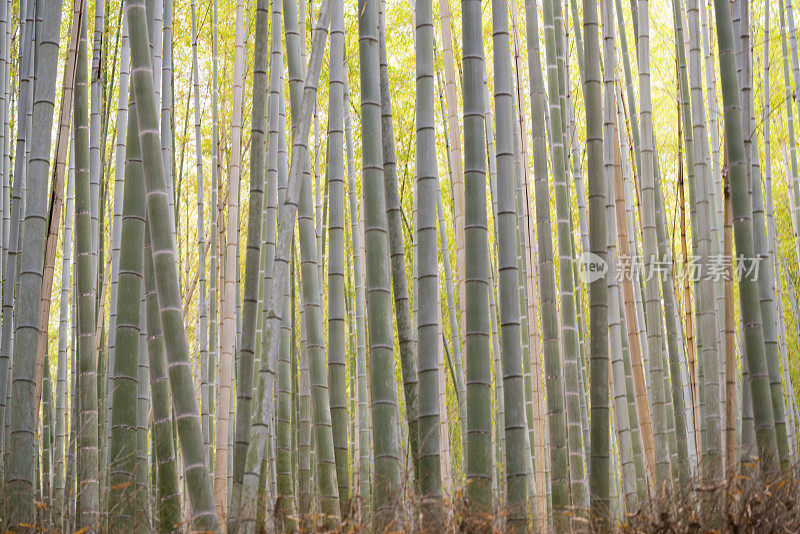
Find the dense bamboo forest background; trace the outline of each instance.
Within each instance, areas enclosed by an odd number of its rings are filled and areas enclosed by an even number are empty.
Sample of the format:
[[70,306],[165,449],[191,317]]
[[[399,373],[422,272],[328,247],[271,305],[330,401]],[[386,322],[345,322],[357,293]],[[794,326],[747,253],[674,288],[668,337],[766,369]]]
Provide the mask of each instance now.
[[557,531],[796,531],[800,529],[797,385],[800,381],[800,199],[797,85],[800,79],[795,11],[791,0],[583,0],[389,0],[0,0],[0,279],[3,285],[0,342],[0,530],[64,532]]

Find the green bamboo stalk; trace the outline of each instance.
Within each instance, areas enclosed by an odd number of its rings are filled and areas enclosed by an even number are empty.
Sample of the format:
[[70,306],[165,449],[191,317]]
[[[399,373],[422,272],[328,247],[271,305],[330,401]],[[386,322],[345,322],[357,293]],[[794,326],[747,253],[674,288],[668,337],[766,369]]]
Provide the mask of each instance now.
[[524,454],[526,430],[520,333],[520,312],[518,286],[517,241],[514,195],[513,116],[508,18],[508,4],[506,0],[494,0],[492,4],[492,19],[494,54],[497,163],[497,194],[498,216],[497,222],[500,302],[500,316],[504,401],[506,407],[505,418],[506,462],[506,496],[507,528],[513,531],[523,531],[526,527],[527,502],[526,483],[528,463]]
[[289,281],[290,251],[302,175],[302,155],[306,153],[311,119],[318,86],[320,72],[329,21],[327,0],[322,3],[314,35],[302,102],[293,140],[292,161],[288,176],[285,198],[281,204],[283,212],[279,215],[278,236],[270,291],[265,290],[265,295],[269,295],[269,312],[266,316],[263,338],[268,341],[268,346],[263,350],[257,392],[257,402],[251,430],[251,439],[246,460],[242,492],[242,508],[238,516],[244,532],[255,532],[255,498],[266,447],[268,424],[272,417],[271,410],[273,383],[280,336],[273,334],[280,331],[284,307],[279,307],[281,295],[280,289],[287,286]]
[[328,232],[330,241],[328,251],[328,366],[330,406],[340,510],[345,513],[350,505],[348,445],[348,426],[346,375],[346,342],[345,249],[344,148],[344,41],[344,9],[342,0],[336,0],[332,6],[330,41],[328,135],[327,147],[328,161]]
[[144,500],[137,500],[138,494],[135,482],[136,456],[136,437],[139,340],[144,318],[140,316],[140,304],[143,294],[143,257],[145,217],[143,171],[138,139],[135,100],[130,98],[129,105],[131,116],[127,126],[125,181],[120,238],[119,280],[118,285],[119,295],[114,337],[118,345],[114,351],[111,380],[111,399],[109,460],[111,467],[108,478],[109,490],[106,510],[109,515],[109,528],[117,529],[135,519]]
[[[613,17],[607,17],[603,28],[605,97],[604,115],[601,111],[602,94],[598,40],[597,3],[593,0],[584,3],[583,17],[585,78],[584,93],[587,121],[588,198],[589,242],[592,262],[608,262],[606,223],[606,184],[611,175],[611,169],[604,169],[604,164],[612,159],[611,143],[604,143],[604,138],[610,142],[613,138],[613,80],[616,63],[613,44]],[[590,495],[591,517],[606,526],[611,517],[609,473],[611,449],[609,402],[609,366],[608,275],[586,279],[589,290],[590,330],[591,336],[589,349],[591,418],[590,425],[589,491]],[[606,0],[603,7],[607,13],[610,9],[610,1]]]
[[[739,98],[739,83],[735,76],[733,47],[734,43],[730,6],[722,0],[715,0],[716,19],[723,98],[732,212],[735,241],[739,264],[754,258],[753,232],[748,195],[747,170],[744,165],[745,159]],[[739,277],[740,309],[744,327],[742,332],[749,374],[749,387],[752,397],[756,439],[761,468],[764,473],[775,473],[778,469],[778,460],[772,404],[770,400],[769,381],[767,370],[760,308],[757,304],[759,295],[755,271],[749,273],[745,270]]]
[[419,368],[418,405],[419,430],[418,461],[419,489],[422,500],[420,507],[422,524],[429,525],[435,530],[441,528],[442,466],[440,460],[440,426],[438,366],[439,356],[439,291],[437,237],[436,232],[438,171],[436,162],[433,45],[434,37],[432,0],[418,0],[416,4],[416,21],[415,32],[416,54],[415,171],[416,283],[417,299],[417,333]]
[[[128,123],[128,109],[130,89],[129,81],[130,77],[130,49],[127,28],[123,18],[121,31],[122,49],[120,57],[119,88],[118,107],[117,111],[115,148],[114,199],[111,242],[111,275],[107,351],[107,355],[109,364],[106,391],[111,391],[111,381],[114,375],[113,364],[115,359],[119,271],[124,190],[126,146]],[[107,406],[106,422],[108,420],[106,442],[110,444],[111,402]],[[109,453],[109,448],[105,447],[105,452]],[[103,461],[108,462],[107,454]]]
[[35,445],[35,366],[40,327],[38,305],[42,291],[42,274],[48,209],[47,200],[51,136],[55,97],[61,15],[61,5],[41,6],[35,75],[37,80],[33,93],[31,141],[31,151],[27,166],[27,190],[25,208],[24,232],[19,257],[18,297],[14,307],[14,333],[13,366],[11,376],[11,393],[7,420],[10,426],[5,448],[7,452],[5,474],[8,521],[6,525],[11,529],[34,523],[34,505],[35,455],[31,454]]
[[[462,456],[465,442],[466,418],[466,395],[464,383],[464,374],[461,353],[461,341],[458,329],[458,313],[455,303],[453,276],[449,254],[442,254],[442,260],[445,276],[445,286],[449,319],[450,333],[453,349],[453,354],[451,366],[453,383],[454,383],[459,411],[459,419],[461,427]],[[439,236],[441,250],[449,251],[447,231],[441,198],[438,198],[437,209],[439,224]],[[439,83],[439,99],[446,146],[450,144],[446,119],[441,79],[437,70],[437,79]],[[449,148],[446,153],[448,157],[448,167],[450,175],[454,172],[450,156]]]
[[[767,222],[765,212],[758,155],[757,135],[755,131],[755,113],[753,113],[753,90],[743,94],[743,98],[747,98],[751,112],[747,127],[748,134],[757,141],[750,144],[752,194],[751,199],[754,246],[760,260],[758,264],[758,283],[762,316],[766,359],[770,385],[778,453],[781,470],[785,472],[789,469],[790,460],[787,427],[786,409],[781,378],[778,330],[778,304],[775,299],[773,264],[769,259],[770,243],[768,239],[766,226]],[[765,107],[763,124],[766,139],[769,134],[768,100],[769,96],[769,47],[765,44],[765,54],[764,97]],[[765,144],[765,172],[771,172],[768,143]],[[765,10],[765,43],[768,43],[769,31],[769,9]],[[746,79],[751,85],[752,72],[750,68]],[[749,6],[743,6],[744,11],[749,21]]]
[[257,310],[259,302],[258,288],[259,284],[259,263],[261,254],[263,197],[266,171],[266,146],[265,141],[267,102],[267,79],[269,16],[267,0],[261,0],[256,4],[255,39],[251,118],[250,188],[248,214],[247,246],[245,255],[244,288],[241,333],[239,344],[239,358],[233,467],[233,488],[228,511],[230,528],[235,524],[238,511],[245,460],[249,439],[252,408],[254,358],[256,346],[256,336]]
[[88,93],[87,87],[86,30],[85,19],[81,19],[81,38],[79,44],[74,102],[75,150],[75,227],[78,305],[77,309],[78,321],[79,403],[80,409],[78,435],[78,495],[76,512],[79,528],[95,528],[99,520],[98,447],[97,418],[97,356],[95,352],[95,322],[94,267],[92,255],[91,216],[91,194],[89,170]]
[[[547,85],[550,117],[550,147],[556,194],[557,230],[558,235],[559,269],[560,273],[569,273],[571,269],[570,250],[571,246],[569,224],[568,191],[565,174],[565,148],[563,142],[563,127],[559,106],[560,94],[559,75],[557,61],[557,43],[559,39],[555,25],[553,0],[543,2],[547,74]],[[550,424],[550,460],[552,503],[555,528],[566,528],[568,519],[565,513],[570,504],[570,498],[580,497],[570,493],[569,460],[567,456],[567,434],[559,432],[560,420],[558,422],[557,403],[547,408],[553,415]],[[575,326],[575,307],[573,297],[572,276],[561,276],[560,287],[562,335],[564,339],[564,360],[574,359],[577,353]],[[553,361],[547,362],[546,376],[555,371],[552,367]],[[561,388],[556,384],[551,384],[552,380],[548,380],[547,388]],[[548,392],[548,404],[554,393]]]
[[366,331],[366,297],[364,281],[363,228],[360,220],[358,206],[358,194],[355,178],[355,157],[349,101],[349,87],[347,75],[344,79],[345,136],[347,156],[348,199],[351,227],[351,244],[353,259],[353,264],[356,334],[356,393],[356,416],[358,431],[357,439],[359,454],[357,462],[354,466],[354,472],[358,472],[358,507],[354,515],[357,520],[361,512],[360,503],[369,504],[371,497],[371,479],[372,467],[370,451],[370,423],[367,405],[368,400]]
[[410,454],[415,481],[422,476],[418,469],[419,439],[417,427],[417,382],[418,373],[417,356],[415,352],[415,333],[413,329],[409,305],[408,281],[406,277],[405,246],[403,242],[401,214],[401,205],[398,191],[394,132],[392,117],[391,95],[386,46],[385,10],[382,1],[379,16],[381,115],[384,180],[392,286],[394,300],[395,320],[397,327],[405,405],[406,421],[408,426]]
[[155,105],[155,94],[153,90],[153,72],[148,49],[146,12],[142,0],[128,0],[124,6],[131,38],[131,54],[137,117],[145,180],[147,213],[153,252],[154,270],[158,295],[159,313],[161,317],[173,404],[182,449],[183,469],[191,504],[191,513],[195,527],[210,530],[218,529],[214,513],[211,486],[198,413],[194,396],[189,361],[187,336],[183,325],[182,310],[172,226],[174,222],[166,196]]
[[181,516],[177,467],[174,447],[172,421],[169,402],[170,396],[167,372],[164,356],[164,339],[158,307],[158,301],[153,270],[152,251],[149,234],[145,231],[144,269],[146,310],[147,346],[153,414],[152,431],[153,446],[157,463],[157,473],[150,475],[157,478],[157,523],[161,532],[172,532],[179,528]]
[[396,395],[391,318],[390,282],[385,193],[383,186],[383,150],[379,142],[381,103],[379,81],[378,0],[359,0],[359,41],[362,129],[362,189],[364,213],[366,261],[366,293],[369,343],[371,360],[369,369],[372,398],[372,415],[373,427],[382,429],[373,433],[374,467],[374,528],[382,529],[389,525],[396,505],[400,480],[400,469],[397,402]]
[[[316,464],[316,477],[323,524],[329,528],[338,523],[339,509],[327,371],[325,363],[324,334],[319,271],[318,267],[315,224],[313,211],[312,186],[309,175],[301,183],[298,210],[298,230],[301,264],[301,293],[304,311],[310,391],[310,413],[315,442]],[[305,77],[304,66],[301,62],[299,41],[301,34],[295,31],[297,18],[288,2],[284,7],[284,19],[287,42],[287,54],[290,82],[290,105],[295,129],[299,127],[302,81]],[[305,511],[301,501],[300,514]],[[306,158],[304,168],[310,163]]]
[[[771,114],[769,83],[769,12],[768,5],[765,14],[764,32],[765,36],[764,59],[764,89],[762,105],[762,113],[764,157],[765,164],[764,169],[766,201],[766,216],[768,248],[768,260],[770,264],[771,276],[769,280],[770,290],[775,297],[775,302],[777,307],[779,334],[779,347],[781,362],[780,372],[786,385],[786,402],[788,411],[787,424],[787,437],[791,463],[794,459],[796,448],[796,428],[792,411],[793,391],[788,371],[788,365],[786,345],[785,322],[783,307],[782,288],[779,266],[776,260],[777,246],[777,231],[773,203],[770,128],[770,112]],[[771,373],[771,388],[773,392],[773,404],[775,401],[774,395],[776,387]],[[780,379],[777,383],[779,392],[782,392]],[[776,425],[776,439],[779,430]]]
[[[20,29],[18,73],[17,123],[17,135],[14,164],[14,179],[10,203],[10,210],[4,210],[10,213],[7,229],[4,266],[2,325],[0,335],[0,431],[4,432],[4,445],[7,434],[5,429],[9,422],[7,410],[11,382],[10,375],[14,310],[20,246],[20,230],[21,220],[24,216],[23,205],[23,196],[26,185],[26,159],[25,154],[28,131],[26,119],[33,95],[30,79],[33,75],[33,58],[34,40],[33,32],[34,2],[22,2],[19,6]],[[25,12],[31,23],[25,25]]]

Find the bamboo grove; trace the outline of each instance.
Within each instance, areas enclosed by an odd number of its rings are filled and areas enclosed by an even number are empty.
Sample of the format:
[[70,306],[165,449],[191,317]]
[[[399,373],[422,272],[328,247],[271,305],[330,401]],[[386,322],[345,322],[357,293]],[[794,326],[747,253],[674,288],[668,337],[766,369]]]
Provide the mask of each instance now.
[[710,530],[724,527],[724,515],[745,507],[746,489],[778,481],[796,502],[800,414],[794,385],[800,378],[800,188],[797,138],[800,67],[793,1],[605,0],[408,0],[0,0],[0,281],[0,517],[3,531],[116,532],[500,531],[610,531],[673,500]]

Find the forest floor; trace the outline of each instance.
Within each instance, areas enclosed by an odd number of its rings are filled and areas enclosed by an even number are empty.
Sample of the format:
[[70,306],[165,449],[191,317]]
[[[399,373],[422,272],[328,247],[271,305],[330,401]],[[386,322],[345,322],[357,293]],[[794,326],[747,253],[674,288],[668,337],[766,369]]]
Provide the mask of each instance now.
[[[696,478],[683,492],[674,492],[651,501],[648,506],[609,525],[581,514],[573,514],[571,532],[617,532],[622,534],[707,533],[800,533],[800,465],[788,470],[788,474],[765,479],[757,475],[749,476],[738,472],[726,477],[725,481],[709,487]],[[468,532],[482,532],[495,533],[504,532],[505,514],[500,512],[488,517],[469,514],[457,501],[443,500],[442,507],[445,511],[446,523],[435,529],[426,528],[419,520],[412,521],[409,513],[405,519],[399,518],[386,532],[423,532],[433,534]],[[338,532],[371,532],[367,525],[355,526],[351,519]],[[755,464],[749,464],[755,472]]]

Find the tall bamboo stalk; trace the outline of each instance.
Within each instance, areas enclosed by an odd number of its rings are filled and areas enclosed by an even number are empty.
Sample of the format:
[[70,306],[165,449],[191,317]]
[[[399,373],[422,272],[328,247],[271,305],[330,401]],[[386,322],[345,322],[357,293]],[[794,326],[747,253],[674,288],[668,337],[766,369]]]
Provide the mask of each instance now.
[[[613,17],[605,18],[603,33],[604,48],[605,114],[601,113],[601,94],[600,53],[598,45],[597,3],[593,0],[584,3],[584,54],[585,74],[584,91],[587,116],[588,201],[590,226],[589,231],[590,252],[598,259],[593,261],[608,263],[606,224],[606,183],[610,177],[610,171],[604,169],[604,161],[611,160],[611,147],[604,147],[604,138],[612,141],[614,91],[613,78],[616,62],[613,43]],[[589,288],[590,328],[591,337],[589,350],[591,419],[590,428],[589,490],[591,498],[591,516],[603,524],[610,520],[609,484],[609,474],[611,447],[609,405],[608,280],[602,276],[595,280],[587,278]],[[610,1],[606,0],[603,6],[605,11],[610,9]]]
[[[366,330],[366,302],[363,242],[363,226],[358,207],[358,193],[355,178],[355,160],[351,118],[349,110],[349,88],[346,74],[344,80],[345,136],[347,156],[348,194],[348,205],[350,213],[353,266],[356,331],[356,363],[355,367],[356,381],[356,416],[358,427],[358,436],[353,438],[357,441],[359,454],[354,470],[358,475],[358,503],[368,503],[371,496],[371,478],[372,466],[371,462],[370,435],[371,431],[369,415],[367,407],[368,401]],[[356,520],[360,517],[361,509],[359,504],[355,512]]]
[[378,143],[380,128],[379,45],[378,0],[360,0],[359,5],[359,46],[361,86],[363,199],[365,234],[368,333],[371,357],[369,372],[372,397],[372,413],[373,427],[383,429],[373,434],[374,464],[374,526],[380,530],[390,523],[396,501],[400,478],[399,466],[398,419],[395,381],[391,319],[391,302],[389,298],[389,273],[385,193],[382,186],[383,176],[382,167],[383,161],[382,146]]
[[196,18],[196,3],[192,0],[191,7],[192,39],[192,62],[194,105],[195,137],[196,170],[197,218],[198,281],[199,286],[197,303],[199,319],[198,346],[200,364],[201,396],[201,422],[204,446],[209,450],[211,445],[210,418],[211,385],[209,381],[208,331],[208,313],[206,283],[206,261],[204,197],[205,191],[203,172],[203,160],[201,120],[197,25]]
[[[218,243],[217,239],[218,227],[218,194],[219,150],[218,111],[219,90],[218,85],[218,0],[213,0],[212,17],[212,143],[211,158],[211,201],[209,277],[209,338],[208,342],[209,404],[209,414],[216,414],[216,361],[218,357],[218,343],[217,312],[218,292],[217,288],[218,278]],[[207,449],[208,464],[213,473],[215,448],[213,444],[216,426],[215,417],[209,417],[209,440]]]
[[174,240],[172,230],[174,219],[169,209],[161,157],[153,85],[153,73],[148,46],[146,13],[143,0],[128,0],[124,6],[131,38],[132,67],[140,145],[142,149],[148,223],[152,244],[154,269],[160,314],[164,334],[166,358],[168,363],[170,384],[183,461],[183,471],[190,497],[193,522],[199,529],[214,530],[218,528],[214,512],[211,485],[196,402],[194,397],[188,351],[188,341],[183,323]]
[[[243,1],[239,0],[236,6],[236,17],[234,71],[234,86],[231,134],[231,152],[229,168],[227,226],[225,249],[224,292],[222,303],[222,322],[221,349],[218,365],[216,448],[214,468],[214,497],[218,521],[222,523],[226,522],[227,506],[227,480],[229,417],[233,359],[236,328],[236,300],[238,292],[237,283],[239,268],[237,257],[239,238],[239,197],[241,164],[242,108],[243,89],[245,73],[245,55],[244,42],[245,6]],[[243,386],[242,393],[249,394]]]
[[[276,426],[276,487],[279,503],[277,512],[280,526],[291,533],[297,526],[294,519],[295,509],[294,478],[292,473],[291,430],[291,350],[293,334],[289,286],[285,286],[284,291],[280,346],[277,359],[277,392],[275,404]],[[268,158],[267,162],[268,190],[268,200],[271,196],[273,187],[278,188],[274,214],[267,213],[267,232],[265,242],[274,241],[277,224],[277,208],[285,199],[288,176],[286,144],[286,123],[284,99],[282,37],[280,31],[272,31],[271,36],[271,45]],[[263,360],[267,357],[266,321],[269,313],[268,304],[270,291],[279,291],[272,284],[275,250],[271,250],[273,261],[271,265],[265,264],[265,287],[262,329],[261,365],[273,366],[272,362]],[[271,5],[271,26],[276,29],[280,27],[282,18],[282,1],[272,0]]]
[[[571,272],[569,220],[568,195],[565,173],[565,148],[563,142],[563,126],[561,112],[559,108],[560,90],[557,60],[557,43],[559,37],[556,31],[553,0],[548,0],[543,3],[547,73],[547,84],[550,126],[550,148],[556,196],[559,266],[560,273],[567,273]],[[566,432],[560,436],[556,426],[550,429],[550,459],[552,504],[556,528],[565,528],[567,519],[564,513],[570,504],[569,475],[569,464]],[[572,296],[572,276],[565,275],[560,278],[561,322],[562,334],[565,338],[563,347],[564,353],[564,360],[575,357],[577,351],[574,314],[575,308]],[[548,381],[548,386],[552,388],[561,387]],[[557,414],[550,405],[547,411]],[[548,392],[548,403],[554,394]],[[551,425],[558,423],[553,419]]]
[[492,2],[492,19],[494,54],[497,161],[497,189],[498,217],[497,224],[500,300],[500,315],[504,400],[505,405],[506,471],[506,486],[507,528],[513,531],[525,530],[527,507],[526,484],[528,464],[524,453],[526,432],[520,328],[520,308],[519,303],[516,222],[514,196],[515,188],[514,171],[513,110],[508,19],[508,3],[504,0],[497,0]]
[[[641,210],[642,232],[643,266],[645,272],[654,272],[652,267],[657,258],[657,243],[655,213],[655,187],[658,187],[655,176],[654,161],[654,139],[650,82],[649,5],[648,0],[638,0],[638,32],[637,41],[639,72],[641,143],[641,168],[640,185],[642,204]],[[658,492],[669,486],[669,460],[667,454],[667,439],[665,398],[662,362],[663,342],[663,328],[660,319],[662,312],[658,277],[650,276],[645,280],[647,337],[650,366],[649,372],[652,395],[651,406],[655,447],[655,485]]]
[[111,403],[109,460],[113,466],[109,473],[109,484],[111,488],[107,508],[110,514],[109,528],[118,528],[137,517],[142,500],[138,502],[134,475],[136,466],[137,376],[140,334],[144,318],[140,316],[140,302],[144,293],[143,282],[143,257],[145,221],[144,189],[142,163],[139,146],[135,99],[130,99],[129,104],[131,116],[127,126],[125,181],[120,238],[121,255],[119,265],[120,272],[118,284],[119,294],[114,337],[117,344],[111,366]]
[[397,326],[404,397],[406,405],[406,421],[408,426],[410,454],[415,477],[419,477],[417,466],[418,452],[417,409],[417,356],[415,352],[415,334],[410,313],[408,283],[406,276],[405,247],[403,240],[401,203],[398,190],[394,132],[392,116],[391,93],[386,50],[385,23],[385,9],[381,7],[379,17],[381,108],[381,115],[384,180],[390,256],[390,264],[394,301],[395,321]]
[[[310,414],[314,437],[316,467],[315,478],[318,490],[323,523],[329,527],[338,522],[339,510],[328,384],[324,350],[324,333],[319,272],[317,243],[313,210],[312,185],[308,174],[301,183],[298,210],[298,230],[301,265],[301,292],[304,314],[304,321],[309,367],[310,391]],[[301,80],[305,77],[304,66],[300,61],[300,37],[304,34],[295,32],[297,18],[292,7],[284,5],[284,15],[290,83],[290,105],[295,128],[299,127],[301,96]],[[310,162],[305,159],[304,168]],[[301,502],[300,513],[304,512]]]
[[34,447],[36,431],[35,424],[35,366],[40,330],[38,302],[41,296],[44,246],[47,224],[47,193],[49,175],[50,143],[55,97],[61,15],[61,4],[54,3],[42,7],[37,49],[36,76],[37,82],[34,89],[32,109],[31,153],[29,158],[25,212],[25,230],[18,261],[20,269],[18,295],[14,312],[15,327],[11,395],[8,408],[11,431],[7,438],[9,455],[6,461],[5,478],[8,494],[8,524],[10,528],[21,528],[23,524],[34,524],[34,497],[35,456],[30,454]]
[[260,0],[256,6],[255,38],[251,118],[250,188],[248,212],[247,244],[243,284],[244,289],[238,369],[236,414],[231,505],[228,512],[232,526],[236,519],[246,456],[249,439],[252,408],[253,381],[259,296],[259,267],[261,248],[262,217],[266,169],[266,145],[267,79],[269,16],[267,0]]
[[[448,151],[452,174],[453,206],[456,249],[456,260],[458,273],[460,302],[460,321],[465,328],[466,312],[466,294],[465,290],[466,282],[465,272],[466,266],[465,241],[465,171],[462,162],[462,153],[461,134],[458,118],[457,75],[454,61],[457,48],[453,41],[449,0],[439,0],[439,6],[440,29],[443,49],[442,54],[444,62],[444,74],[445,82],[444,89],[447,113],[447,129],[450,133]],[[465,407],[463,399],[460,405],[462,418],[465,414]]]
[[[730,7],[726,2],[715,0],[720,70],[722,77],[722,83],[725,125],[733,225],[738,264],[754,258],[753,233],[749,202],[749,195],[739,99],[739,81],[735,78],[733,32]],[[759,459],[764,473],[775,473],[778,468],[778,460],[772,404],[770,400],[769,384],[764,347],[764,338],[761,320],[761,310],[757,303],[759,295],[755,271],[746,271],[739,277],[740,311],[744,327],[742,335],[744,339],[749,375],[749,388],[751,392]]]
[[145,232],[144,266],[147,340],[150,386],[152,397],[153,420],[152,425],[152,444],[157,462],[157,473],[150,474],[157,479],[157,523],[161,531],[173,531],[180,523],[181,516],[176,455],[170,406],[170,396],[166,364],[164,353],[164,340],[158,308],[158,302],[153,269],[152,251],[149,234]]
[[70,301],[70,274],[72,270],[72,224],[74,213],[74,176],[69,172],[62,238],[62,254],[59,333],[55,396],[56,414],[54,454],[53,507],[53,515],[56,522],[64,516],[64,494],[66,486],[66,475],[65,471],[67,439],[67,412],[68,408],[67,383],[67,361],[69,357],[70,343],[69,313],[71,308]]
[[256,494],[265,453],[268,425],[272,417],[271,405],[275,368],[273,364],[276,360],[280,339],[275,333],[280,331],[284,309],[279,305],[281,297],[286,293],[279,290],[288,286],[289,281],[290,251],[303,169],[303,158],[306,153],[310,126],[318,85],[329,20],[327,0],[321,6],[315,29],[300,110],[293,137],[293,147],[285,198],[282,203],[279,218],[277,243],[270,290],[264,293],[269,295],[268,313],[265,318],[266,324],[263,336],[269,343],[262,353],[256,397],[256,409],[251,426],[251,434],[245,466],[239,519],[245,532],[255,532]]
[[422,501],[422,523],[436,529],[441,528],[442,464],[440,460],[440,414],[438,365],[439,357],[439,286],[436,227],[438,171],[436,163],[434,78],[433,69],[433,47],[434,37],[432,0],[417,0],[416,5],[416,111],[415,115],[416,141],[415,146],[416,250],[415,254],[417,305],[417,336],[419,364],[418,408],[419,426],[419,444],[416,453],[419,459],[419,485]]
[[467,502],[471,510],[479,514],[489,513],[492,509],[491,481],[492,477],[492,461],[491,359],[489,333],[489,291],[493,291],[489,281],[489,256],[486,199],[486,161],[485,135],[491,115],[484,103],[487,96],[483,82],[485,72],[481,4],[475,0],[462,0],[462,19],[464,82],[464,171],[465,193],[465,252],[472,260],[465,265],[465,278],[466,312],[465,319],[466,399],[467,406],[465,468]]
[[344,43],[345,39],[343,1],[337,0],[332,4],[331,28],[328,136],[328,188],[329,192],[328,223],[329,244],[328,253],[328,364],[330,404],[340,510],[346,511],[350,501],[348,439],[345,339],[346,308],[345,301],[345,251],[344,144]]
[[82,25],[77,64],[74,110],[75,142],[75,240],[78,302],[77,307],[78,322],[79,402],[80,407],[78,437],[78,485],[80,489],[77,502],[78,524],[83,528],[95,528],[99,520],[99,504],[97,410],[97,356],[95,352],[95,317],[94,268],[92,253],[91,210],[91,192],[89,171],[88,90],[87,86],[86,31],[85,19],[81,19]]
[[[24,218],[23,203],[23,196],[26,185],[26,140],[28,136],[27,117],[33,95],[32,83],[34,46],[33,21],[35,4],[22,2],[19,6],[20,37],[18,42],[19,54],[18,70],[17,125],[17,131],[13,174],[14,178],[10,203],[10,211],[6,241],[6,251],[4,268],[2,325],[0,335],[0,430],[4,431],[8,423],[7,410],[7,400],[10,394],[9,387],[11,382],[9,372],[11,366],[13,322],[20,244],[20,219]],[[25,24],[26,18],[32,22]]]

